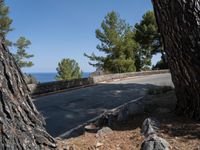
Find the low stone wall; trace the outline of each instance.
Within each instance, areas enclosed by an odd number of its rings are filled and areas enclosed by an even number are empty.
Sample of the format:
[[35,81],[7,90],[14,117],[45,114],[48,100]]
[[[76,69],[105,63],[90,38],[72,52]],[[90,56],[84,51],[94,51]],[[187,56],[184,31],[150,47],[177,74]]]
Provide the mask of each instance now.
[[151,71],[135,72],[126,73],[116,74],[112,74],[104,75],[96,76],[92,77],[95,84],[96,83],[109,81],[113,81],[114,80],[126,78],[138,76],[147,75],[158,74],[169,73],[169,70],[154,70],[156,71]]
[[115,74],[113,74],[103,75],[86,78],[78,79],[67,81],[57,81],[44,83],[34,84],[29,84],[28,86],[31,92],[32,96],[41,95],[49,93],[52,93],[64,90],[81,87],[87,86],[103,82],[113,81],[114,80],[128,78],[137,76],[148,75],[156,74],[169,73],[169,70],[157,70],[155,71],[136,72],[129,73]]
[[29,84],[28,86],[30,90],[32,95],[34,96],[36,95],[40,95],[44,94],[51,93],[64,90],[74,88],[86,86],[93,84],[93,79],[91,78],[81,78],[83,79],[78,79],[66,81],[57,81],[44,83],[34,84]]

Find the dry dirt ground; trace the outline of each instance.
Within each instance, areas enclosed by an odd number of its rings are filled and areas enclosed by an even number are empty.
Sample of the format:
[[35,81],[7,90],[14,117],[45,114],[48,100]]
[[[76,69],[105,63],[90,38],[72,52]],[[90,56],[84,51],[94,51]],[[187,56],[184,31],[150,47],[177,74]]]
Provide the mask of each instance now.
[[[120,122],[116,124],[113,128],[113,132],[108,134],[102,135],[100,136],[95,133],[90,133],[86,132],[85,134],[78,137],[65,140],[58,140],[59,149],[64,150],[64,149],[69,150],[140,150],[141,145],[144,139],[140,132],[142,123],[146,118],[151,117],[155,117],[161,124],[160,130],[158,131],[158,135],[166,140],[171,145],[170,150],[200,150],[200,121],[199,123],[186,118],[175,115],[173,110],[175,106],[176,99],[173,92],[164,93],[164,94],[149,96],[146,97],[156,102],[152,106],[148,106],[145,113],[143,114],[130,117],[127,122]],[[170,112],[165,111],[161,112],[156,108],[167,108],[171,110]]]

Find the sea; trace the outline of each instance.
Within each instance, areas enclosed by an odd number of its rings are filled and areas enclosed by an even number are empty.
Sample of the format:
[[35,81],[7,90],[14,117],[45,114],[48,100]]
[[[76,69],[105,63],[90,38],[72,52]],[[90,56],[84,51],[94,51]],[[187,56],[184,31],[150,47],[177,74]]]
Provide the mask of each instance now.
[[[29,73],[34,76],[38,82],[42,83],[56,81],[56,79],[55,78],[57,73]],[[83,72],[83,74],[82,78],[86,78],[89,77],[90,73],[91,72]]]

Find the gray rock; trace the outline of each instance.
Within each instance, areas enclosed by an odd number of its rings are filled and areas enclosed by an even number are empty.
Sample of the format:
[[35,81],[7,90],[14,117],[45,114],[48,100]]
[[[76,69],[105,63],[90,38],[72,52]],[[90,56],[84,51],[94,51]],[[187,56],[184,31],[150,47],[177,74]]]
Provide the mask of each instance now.
[[90,123],[92,124],[87,125],[83,128],[85,128],[85,131],[95,133],[99,130],[99,126],[98,128],[95,124]]
[[141,133],[146,137],[147,137],[152,134],[155,134],[156,132],[156,130],[158,130],[160,126],[160,124],[156,119],[150,118],[146,118],[148,119],[145,119],[142,126]]
[[169,144],[167,141],[162,138],[158,137],[158,136],[154,134],[149,136],[148,135],[148,139],[147,137],[143,143],[142,142],[141,150],[169,150],[170,145]]
[[113,133],[113,130],[108,127],[104,127],[96,133],[98,134],[96,135],[100,136],[108,134]]

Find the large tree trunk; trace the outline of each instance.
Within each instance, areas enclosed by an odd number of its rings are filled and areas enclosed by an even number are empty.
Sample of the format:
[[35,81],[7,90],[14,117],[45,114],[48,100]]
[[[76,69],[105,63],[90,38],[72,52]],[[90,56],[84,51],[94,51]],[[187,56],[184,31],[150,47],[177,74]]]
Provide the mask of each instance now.
[[177,105],[176,109],[178,113],[184,114],[190,117],[195,119],[200,120],[200,0],[152,0],[160,32],[161,32],[164,43],[164,48],[167,55],[168,63],[171,71],[172,77],[175,87],[177,98]]
[[29,91],[25,82],[22,74],[17,66],[14,61],[14,59],[10,53],[6,49],[2,43],[2,39],[0,42],[0,150],[26,150],[33,149],[37,150],[42,149],[56,149],[56,145],[54,140],[45,130],[43,126],[44,122],[43,118],[40,115],[33,104],[29,95]]

